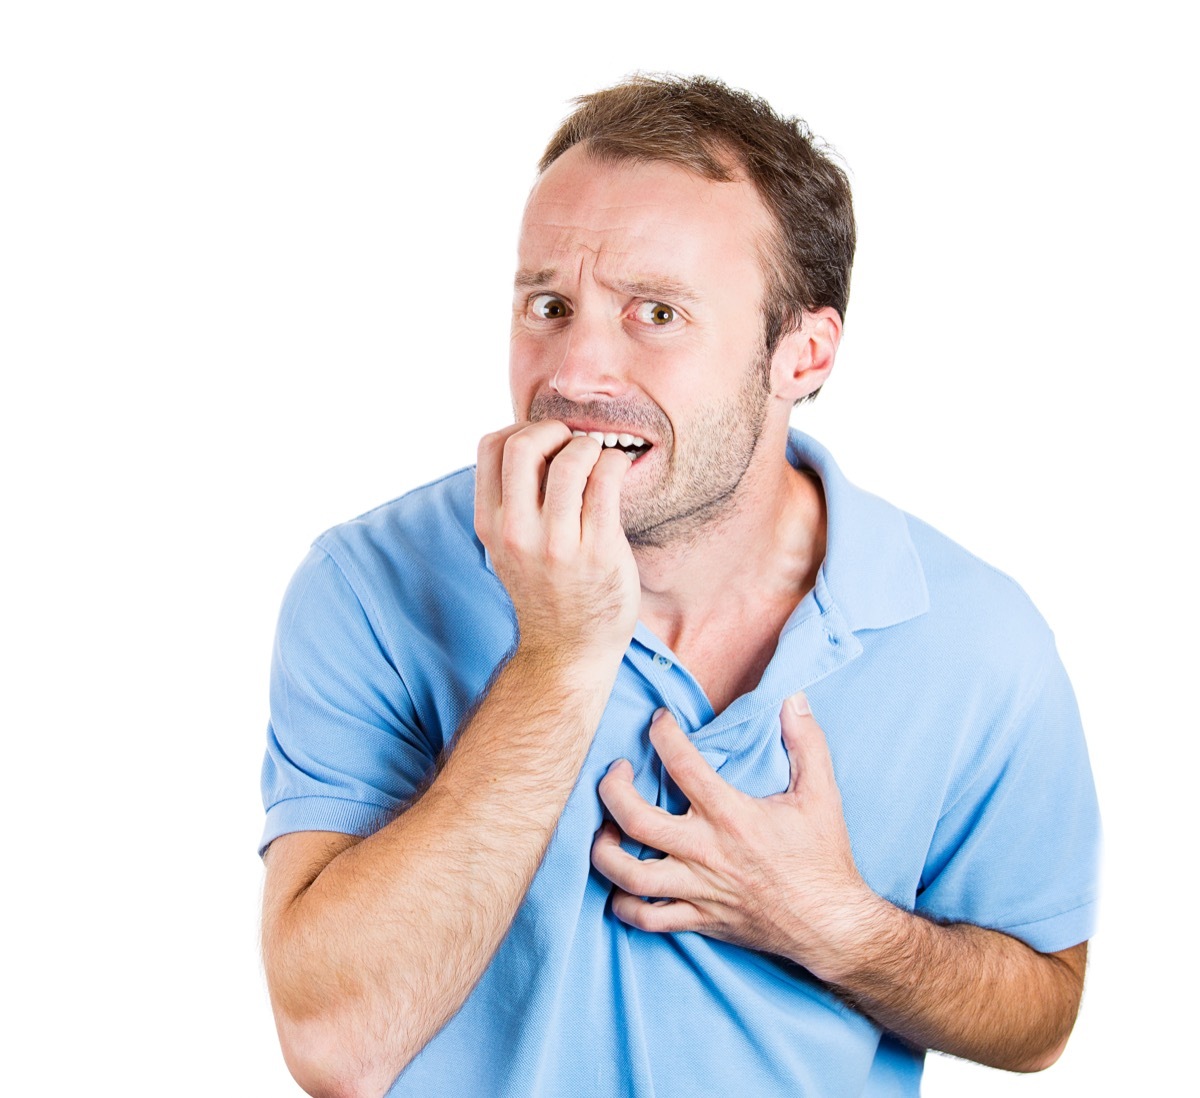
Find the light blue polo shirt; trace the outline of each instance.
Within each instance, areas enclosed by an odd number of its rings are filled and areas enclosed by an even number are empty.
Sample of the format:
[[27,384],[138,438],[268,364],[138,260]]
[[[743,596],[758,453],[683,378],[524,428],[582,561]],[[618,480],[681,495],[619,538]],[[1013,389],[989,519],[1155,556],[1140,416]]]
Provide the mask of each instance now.
[[[760,685],[718,715],[674,653],[639,623],[586,762],[534,882],[496,956],[462,1009],[403,1073],[390,1095],[693,1097],[697,1094],[894,1096],[918,1094],[923,1056],[886,1035],[795,964],[693,934],[657,935],[626,927],[608,911],[609,884],[590,867],[590,847],[603,815],[596,787],[612,759],[630,758],[641,795],[678,813],[687,807],[648,745],[650,715],[666,705],[726,781],[757,797],[786,789],[789,771],[777,716],[785,698],[803,688],[829,741],[857,866],[873,890],[903,908],[1005,931],[1045,953],[1076,945],[1092,935],[1099,824],[1094,791],[1076,705],[1047,626],[1018,586],[926,525],[849,483],[817,442],[793,431],[787,458],[821,477],[828,508],[827,554],[813,589],[790,616]],[[516,640],[512,606],[473,531],[474,471],[467,468],[321,535],[286,591],[273,661],[270,728],[262,781],[267,818],[262,847],[282,833],[308,829],[368,834],[411,797]]]

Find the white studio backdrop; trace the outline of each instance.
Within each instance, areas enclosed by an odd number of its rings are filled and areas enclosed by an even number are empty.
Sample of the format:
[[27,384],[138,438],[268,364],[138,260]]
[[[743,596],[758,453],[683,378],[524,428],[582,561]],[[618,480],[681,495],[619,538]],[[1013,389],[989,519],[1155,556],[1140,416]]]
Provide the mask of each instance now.
[[1191,434],[1198,352],[1184,323],[1195,297],[1196,224],[1185,28],[1171,4],[835,5],[422,8],[346,3],[50,3],[0,14],[0,363],[3,367],[5,741],[8,746],[8,1068],[11,1094],[70,1094],[110,1078],[128,1095],[296,1095],[277,1048],[256,952],[260,767],[273,619],[289,575],[319,531],[473,459],[477,437],[507,420],[506,339],[516,223],[541,147],[576,95],[640,70],[714,74],[806,119],[846,160],[855,190],[861,242],[843,351],[827,391],[793,420],[829,445],[851,478],[919,515],[1020,580],[1051,623],[1079,695],[1106,818],[1105,901],[1078,1033],[1059,1067],[1027,1079],[931,1057],[926,1095],[1174,1094],[1192,1032],[1183,1006],[1196,975],[1181,878],[1192,859],[1190,793],[1196,758],[1188,616],[1196,612]]

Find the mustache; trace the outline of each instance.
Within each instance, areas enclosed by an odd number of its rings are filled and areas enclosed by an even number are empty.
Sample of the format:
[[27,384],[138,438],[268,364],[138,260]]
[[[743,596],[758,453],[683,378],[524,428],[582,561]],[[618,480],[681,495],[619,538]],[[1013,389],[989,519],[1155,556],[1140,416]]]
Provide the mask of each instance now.
[[664,413],[654,403],[638,402],[617,398],[611,400],[577,403],[554,393],[546,393],[535,397],[531,404],[529,415],[531,421],[554,419],[565,421],[576,420],[619,423],[624,427],[639,428],[665,442],[671,435],[670,425]]

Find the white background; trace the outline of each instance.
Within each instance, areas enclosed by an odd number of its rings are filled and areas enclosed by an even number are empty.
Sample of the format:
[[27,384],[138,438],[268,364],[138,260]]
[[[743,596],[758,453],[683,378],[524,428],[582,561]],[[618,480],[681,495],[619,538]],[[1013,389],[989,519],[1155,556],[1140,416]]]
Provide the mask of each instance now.
[[2,362],[4,741],[7,1093],[64,1095],[109,1079],[126,1095],[295,1095],[277,1048],[256,953],[260,766],[273,616],[290,573],[319,531],[472,459],[477,436],[507,420],[506,329],[515,227],[541,146],[576,95],[640,69],[703,72],[758,92],[835,144],[853,174],[861,241],[846,335],[834,380],[794,421],[830,446],[851,478],[928,520],[1019,579],[1054,626],[1084,714],[1106,819],[1105,901],[1078,1032],[1059,1067],[1025,1079],[932,1057],[926,1095],[1176,1094],[1192,1037],[1192,905],[1195,646],[1185,631],[1196,611],[1194,443],[1196,234],[1190,37],[1178,5],[1053,4],[513,5],[404,14],[392,4],[249,3],[32,4],[0,16],[0,354]]

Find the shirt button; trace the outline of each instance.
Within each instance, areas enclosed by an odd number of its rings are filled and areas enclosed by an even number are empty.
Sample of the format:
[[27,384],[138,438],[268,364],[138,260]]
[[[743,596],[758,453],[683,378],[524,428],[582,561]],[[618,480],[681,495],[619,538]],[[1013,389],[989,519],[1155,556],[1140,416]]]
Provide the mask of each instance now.
[[838,639],[835,634],[831,632],[826,632],[827,640],[830,645],[837,646],[839,643]]
[[669,668],[672,666],[671,660],[661,654],[655,654],[654,659],[655,664],[664,669]]

